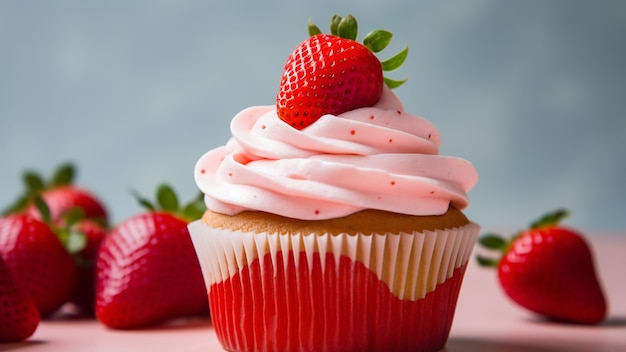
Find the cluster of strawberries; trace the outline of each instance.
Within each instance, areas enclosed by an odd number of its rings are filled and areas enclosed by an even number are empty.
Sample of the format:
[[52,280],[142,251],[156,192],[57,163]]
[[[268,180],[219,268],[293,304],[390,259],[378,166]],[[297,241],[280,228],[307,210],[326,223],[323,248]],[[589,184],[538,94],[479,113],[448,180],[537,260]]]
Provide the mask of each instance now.
[[102,201],[91,192],[73,184],[75,169],[69,164],[59,168],[50,180],[44,180],[34,172],[25,173],[23,180],[28,191],[0,217],[0,337],[0,342],[12,342],[24,340],[33,334],[42,318],[52,317],[68,306],[81,314],[95,316],[108,327],[119,329],[135,328],[161,323],[174,318],[195,315],[208,315],[208,302],[201,272],[187,229],[187,224],[200,217],[204,209],[201,197],[197,197],[185,206],[180,206],[176,195],[169,185],[162,185],[158,188],[156,206],[141,197],[138,201],[149,210],[125,220],[111,230],[108,226],[108,215]]
[[[140,198],[149,211],[127,219],[109,231],[107,214],[101,202],[92,194],[71,184],[74,174],[73,167],[66,165],[47,183],[34,173],[27,173],[24,178],[28,191],[0,220],[0,341],[19,341],[31,336],[41,317],[51,316],[63,305],[70,302],[111,328],[134,328],[163,322],[177,317],[208,313],[206,290],[187,228],[189,222],[199,218],[205,209],[200,196],[182,208],[172,188],[162,185],[157,191],[158,206]],[[310,38],[298,45],[286,62],[276,100],[277,116],[298,130],[305,129],[326,113],[338,114],[353,109],[374,104],[380,99],[384,85],[390,88],[399,87],[405,80],[393,80],[383,76],[383,71],[393,71],[401,66],[407,56],[408,48],[381,62],[374,54],[386,48],[392,38],[391,32],[376,30],[366,35],[362,44],[355,41],[358,30],[356,19],[349,16],[332,16],[331,35],[324,35],[313,23],[309,24]],[[603,320],[606,314],[606,303],[594,270],[590,250],[581,235],[557,225],[562,216],[559,212],[539,222],[509,241],[495,235],[485,235],[479,242],[486,247],[499,252],[502,258],[479,257],[481,264],[498,267],[500,281],[505,292],[517,303],[535,312],[553,319],[572,322],[594,324]]]

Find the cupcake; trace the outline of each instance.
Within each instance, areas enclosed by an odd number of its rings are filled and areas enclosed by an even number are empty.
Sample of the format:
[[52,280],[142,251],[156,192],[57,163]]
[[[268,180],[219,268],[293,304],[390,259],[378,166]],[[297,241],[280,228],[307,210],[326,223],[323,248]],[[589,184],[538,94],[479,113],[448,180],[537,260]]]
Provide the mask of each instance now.
[[383,77],[383,70],[397,68],[406,56],[406,50],[381,63],[374,54],[389,44],[390,32],[374,30],[363,39],[364,45],[356,42],[356,21],[351,15],[333,18],[329,36],[310,24],[311,37],[300,44],[287,59],[275,105],[244,108],[231,122],[232,137],[225,145],[209,151],[198,160],[194,171],[195,181],[205,196],[207,210],[202,218],[188,226],[204,275],[215,333],[227,351],[438,351],[445,345],[451,326],[461,283],[480,227],[461,213],[468,205],[467,192],[477,183],[477,173],[471,163],[460,158],[439,155],[440,134],[429,120],[408,113],[391,89],[403,83]]

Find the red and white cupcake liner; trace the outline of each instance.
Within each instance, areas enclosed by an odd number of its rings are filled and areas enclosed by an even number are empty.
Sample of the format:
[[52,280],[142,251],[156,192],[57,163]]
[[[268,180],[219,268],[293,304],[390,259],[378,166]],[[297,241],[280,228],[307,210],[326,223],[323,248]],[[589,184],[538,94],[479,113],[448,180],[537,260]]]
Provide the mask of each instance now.
[[212,228],[197,220],[189,228],[206,283],[215,331],[225,349],[232,351],[348,351],[356,350],[415,351],[433,351],[443,348],[448,336],[464,271],[480,228],[474,222],[459,228],[411,233],[388,234],[290,234],[243,232]]

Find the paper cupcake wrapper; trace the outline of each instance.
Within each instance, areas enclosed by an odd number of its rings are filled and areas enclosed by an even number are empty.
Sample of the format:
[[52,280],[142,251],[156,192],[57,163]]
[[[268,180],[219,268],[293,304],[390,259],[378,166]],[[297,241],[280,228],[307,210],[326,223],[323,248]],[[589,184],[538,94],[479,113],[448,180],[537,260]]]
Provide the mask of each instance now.
[[281,234],[242,232],[211,228],[199,221],[188,225],[207,286],[214,325],[218,337],[226,349],[234,351],[292,350],[297,351],[368,350],[372,349],[430,351],[442,348],[448,336],[464,271],[477,237],[480,226],[472,223],[460,228],[413,233],[385,234]]
[[[286,262],[289,251],[293,250],[294,261],[298,264],[300,255],[305,255],[309,268],[313,267],[311,254],[318,251],[323,258],[327,252],[337,257],[345,256],[364,265],[389,286],[392,292],[400,299],[416,300],[422,298],[436,286],[452,276],[454,269],[466,263],[473,249],[480,227],[472,223],[460,228],[413,233],[356,235],[342,234],[275,234],[232,231],[207,227],[199,220],[189,225],[190,232],[207,286],[227,280],[257,259],[269,254],[274,266],[279,255]],[[326,263],[321,262],[323,271]]]

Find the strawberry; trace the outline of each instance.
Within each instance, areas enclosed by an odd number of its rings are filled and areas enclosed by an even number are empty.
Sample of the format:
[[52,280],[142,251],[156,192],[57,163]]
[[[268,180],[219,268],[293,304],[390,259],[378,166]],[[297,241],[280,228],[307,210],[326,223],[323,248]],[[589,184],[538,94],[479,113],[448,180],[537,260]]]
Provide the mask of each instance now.
[[16,283],[1,256],[0,258],[0,342],[17,342],[25,340],[32,335],[37,328],[40,320],[39,312],[33,301]]
[[597,324],[604,320],[606,313],[606,301],[595,270],[591,250],[582,235],[572,229],[561,226],[559,222],[569,213],[565,210],[557,210],[536,221],[527,229],[521,232],[508,241],[496,234],[484,234],[478,241],[484,247],[504,253],[500,259],[492,259],[481,256],[477,258],[480,265],[497,267],[500,285],[504,291],[513,301],[529,310],[553,320],[581,324]]
[[[59,222],[66,211],[74,207],[80,208],[84,213],[85,218],[95,219],[105,225],[107,222],[107,212],[99,199],[89,191],[73,185],[58,185],[50,189],[43,191],[41,195],[50,208],[53,221]],[[35,207],[31,204],[27,209],[28,214],[34,217],[38,216]]]
[[98,223],[89,219],[79,220],[72,228],[72,231],[82,234],[85,238],[85,246],[74,254],[74,258],[78,268],[78,277],[75,289],[70,300],[83,314],[94,315],[95,299],[95,285],[96,271],[95,267],[96,257],[100,246],[107,235],[106,230]]
[[54,232],[50,225],[25,214],[11,214],[0,219],[0,254],[16,281],[18,286],[22,289],[32,298],[42,317],[49,316],[68,300],[76,281],[76,268],[73,258],[65,247],[58,234]]
[[160,206],[156,207],[146,200],[139,198],[141,204],[147,207],[148,211],[127,219],[112,230],[102,244],[97,257],[96,306],[96,316],[106,326],[117,329],[133,329],[163,323],[171,319],[199,314],[205,314],[209,311],[206,290],[200,268],[187,228],[189,222],[199,218],[205,209],[201,196],[180,210],[177,198],[170,186],[162,185],[157,191],[157,198]]
[[331,19],[331,35],[324,34],[313,24],[309,22],[309,31],[310,37],[298,45],[287,59],[283,71],[276,100],[276,107],[279,118],[299,130],[309,126],[323,115],[328,114],[337,115],[356,108],[372,106],[378,102],[382,93],[383,83],[392,88],[400,85],[405,81],[396,81],[383,77],[383,72],[397,69],[404,61],[408,52],[408,48],[381,63],[375,54],[387,47],[392,37],[391,32],[380,30],[373,31],[365,37],[362,44],[356,41],[358,28],[356,19],[350,15],[343,17],[336,15]]
[[[56,234],[62,237],[62,242],[74,256],[78,273],[78,281],[75,287],[71,300],[83,313],[93,314],[94,300],[94,289],[95,253],[104,235],[106,235],[107,213],[102,201],[90,191],[74,185],[75,167],[70,164],[64,164],[57,169],[49,180],[44,180],[40,175],[33,171],[24,172],[23,179],[26,191],[12,206],[5,210],[4,214],[17,213],[23,213],[44,222],[49,221],[49,225]],[[35,202],[36,197],[40,197],[48,210],[44,210],[49,219],[44,219],[43,213]],[[67,242],[70,237],[73,241]]]
[[44,180],[40,175],[33,171],[24,172],[23,179],[26,188],[26,192],[11,206],[4,213],[5,215],[10,213],[21,212],[25,212],[35,218],[41,219],[39,211],[32,200],[34,195],[39,194],[44,200],[50,211],[53,222],[57,224],[61,221],[65,213],[71,209],[77,207],[83,211],[85,218],[93,219],[101,223],[106,226],[108,214],[102,201],[91,192],[73,184],[75,173],[75,168],[70,164],[64,164],[57,169],[49,180]]

